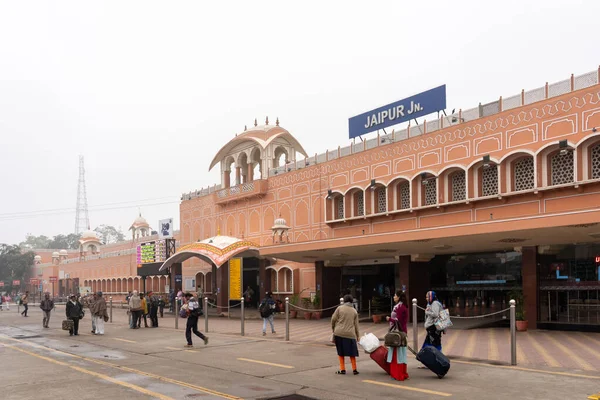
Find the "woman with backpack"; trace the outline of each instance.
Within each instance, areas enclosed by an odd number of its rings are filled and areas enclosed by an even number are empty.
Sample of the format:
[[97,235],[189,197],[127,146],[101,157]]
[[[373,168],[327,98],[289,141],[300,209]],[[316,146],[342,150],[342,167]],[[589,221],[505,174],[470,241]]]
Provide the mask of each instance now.
[[263,324],[262,335],[265,336],[266,334],[266,330],[267,320],[269,323],[271,328],[272,334],[276,334],[274,327],[274,322],[275,302],[272,298],[272,292],[266,292],[266,296],[261,303],[259,307],[259,311],[263,320]]
[[[394,300],[396,304],[390,316],[386,317],[386,318],[390,325],[390,330],[397,330],[401,332],[407,333],[408,313],[408,309],[406,305],[406,294],[400,290],[397,290],[394,296]],[[389,347],[387,361],[390,365],[390,375],[394,380],[403,381],[410,378],[407,372],[407,361],[406,346],[402,346],[398,347]]]

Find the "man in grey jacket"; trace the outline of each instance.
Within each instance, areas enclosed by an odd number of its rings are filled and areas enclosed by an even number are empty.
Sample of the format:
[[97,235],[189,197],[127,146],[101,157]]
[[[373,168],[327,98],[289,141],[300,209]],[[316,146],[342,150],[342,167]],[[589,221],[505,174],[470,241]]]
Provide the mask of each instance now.
[[40,303],[40,307],[43,312],[44,317],[43,318],[43,327],[45,328],[49,328],[48,324],[49,324],[51,312],[54,308],[54,303],[52,299],[50,299],[49,293],[45,293],[44,298]]

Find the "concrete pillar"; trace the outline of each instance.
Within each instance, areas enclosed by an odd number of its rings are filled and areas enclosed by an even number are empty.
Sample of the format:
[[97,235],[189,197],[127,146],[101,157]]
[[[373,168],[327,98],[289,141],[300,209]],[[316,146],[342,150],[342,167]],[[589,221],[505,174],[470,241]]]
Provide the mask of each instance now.
[[227,309],[229,298],[228,300],[229,292],[228,294],[229,272],[229,261],[217,269],[217,280],[216,284],[217,290],[217,313],[223,313],[228,311]]
[[254,169],[253,168],[253,163],[248,163],[247,168],[247,172],[246,177],[247,177],[246,181],[248,182],[252,182],[254,180],[253,173]]
[[235,169],[236,177],[236,185],[239,185],[241,182],[241,167],[237,167],[237,165]]
[[223,187],[225,188],[229,188],[230,186],[230,171],[224,171],[223,174]]
[[259,276],[260,286],[259,290],[260,294],[260,299],[264,299],[267,291],[272,291],[271,284],[271,276],[272,270],[266,270],[266,268],[269,264],[267,259],[259,259]]
[[533,247],[522,247],[522,269],[523,291],[525,307],[525,318],[528,320],[528,329],[537,329],[538,309],[538,295],[537,262],[537,249],[534,245]]
[[[410,255],[399,256],[398,263],[396,269],[396,290],[400,289],[404,286],[407,287],[405,291],[408,303],[412,305],[412,299],[417,298],[419,307],[425,307],[425,294],[430,289],[429,266],[429,262],[412,262]],[[409,306],[409,317],[412,322],[412,307]],[[419,320],[423,320],[424,314],[420,311],[418,315]]]
[[[315,263],[316,283],[316,290],[321,292],[320,293],[322,301],[321,308],[323,309],[331,307],[339,303],[340,299],[343,295],[341,285],[342,267],[325,267],[323,261],[319,261]],[[334,310],[329,310],[323,313],[323,317],[331,316]]]

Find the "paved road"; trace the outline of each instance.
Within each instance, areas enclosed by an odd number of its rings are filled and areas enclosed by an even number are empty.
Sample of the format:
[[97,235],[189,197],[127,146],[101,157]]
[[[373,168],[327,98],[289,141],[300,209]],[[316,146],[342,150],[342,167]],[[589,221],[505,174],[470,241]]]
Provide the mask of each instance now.
[[89,318],[84,319],[80,337],[70,337],[60,329],[61,316],[54,315],[50,329],[41,329],[41,312],[32,309],[31,318],[23,318],[14,313],[0,314],[0,363],[3,367],[0,391],[2,399],[53,399],[67,396],[80,399],[114,398],[205,399],[270,399],[297,393],[314,399],[434,399],[445,397],[460,399],[484,398],[489,399],[584,399],[600,390],[599,373],[542,367],[534,369],[498,366],[455,360],[448,376],[441,381],[428,371],[417,369],[417,363],[412,357],[409,361],[410,381],[394,382],[363,352],[359,358],[360,375],[335,376],[337,358],[332,347],[317,343],[288,343],[272,337],[243,337],[231,334],[211,333],[209,346],[200,345],[190,350],[184,348],[183,332],[164,326],[158,329],[131,330],[121,323],[107,324],[105,336],[93,336],[88,331]]

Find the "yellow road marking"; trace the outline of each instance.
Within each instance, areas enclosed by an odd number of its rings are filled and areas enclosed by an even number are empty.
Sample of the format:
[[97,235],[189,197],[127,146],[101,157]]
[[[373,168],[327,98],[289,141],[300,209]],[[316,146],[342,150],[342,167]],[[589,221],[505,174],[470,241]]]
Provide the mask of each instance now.
[[[146,376],[166,382],[189,388],[219,397],[231,400],[244,400],[242,398],[192,384],[158,375],[146,372],[123,366],[116,365],[103,361],[68,353],[45,346],[39,345],[35,345],[30,342],[25,342],[21,340],[12,338],[4,335],[0,335],[1,338],[21,343],[27,345],[32,345],[35,347],[47,350],[64,355],[76,358],[97,364],[106,366],[120,370]],[[9,346],[5,344],[0,343],[5,346]]]
[[474,353],[476,342],[475,338],[476,334],[476,330],[471,330],[471,331],[467,340],[467,345],[463,354],[464,357],[468,358],[472,358]]
[[444,344],[443,345],[444,349],[447,354],[451,353],[458,339],[459,335],[459,333],[455,331],[451,332],[449,340]]
[[47,357],[7,344],[1,344],[4,346],[40,359],[59,365],[67,367],[72,369],[107,381],[139,392],[149,396],[164,400],[174,400],[173,398],[161,394],[141,387],[136,385],[118,380],[103,374],[91,371],[84,368],[72,365]]
[[530,340],[528,341],[543,358],[548,365],[554,367],[559,367],[562,365],[558,362],[557,362],[555,358],[549,354],[547,350],[542,346],[534,339],[535,340]]
[[443,397],[449,397],[453,395],[445,392],[441,392],[424,389],[417,388],[395,384],[386,383],[377,381],[368,380],[364,380],[361,382],[372,384],[389,387],[397,389],[412,391],[429,394],[435,395]]
[[180,351],[178,350],[183,350],[182,348],[166,347],[166,349],[172,350],[176,350]]
[[[582,369],[587,370],[597,370],[593,366],[583,359],[572,352],[565,346],[557,340],[550,335],[545,334],[545,337],[553,343],[555,347],[559,348],[561,350],[569,357],[575,361]],[[564,335],[567,336],[569,335]]]
[[125,339],[117,338],[111,338],[114,340],[130,343],[137,343],[134,341]]
[[580,347],[586,351],[592,354],[597,358],[600,360],[600,352],[594,349],[593,347],[587,346],[583,343],[582,342],[577,340],[569,335],[565,335],[566,339],[570,341],[571,343]]
[[597,394],[593,394],[588,397],[589,400],[600,400],[600,393],[595,393]]
[[488,341],[489,346],[488,351],[488,358],[492,360],[499,360],[499,352],[498,345],[496,341],[496,332],[493,328],[488,331],[489,334]]
[[467,364],[471,365],[475,365],[493,368],[511,369],[516,370],[527,372],[541,373],[546,374],[564,376],[580,378],[585,378],[589,379],[600,380],[600,376],[595,376],[563,372],[541,370],[530,368],[520,367],[516,366],[496,365],[470,361],[452,360],[453,363]]
[[295,367],[287,365],[272,363],[263,361],[255,360],[244,358],[237,358],[237,360],[243,361],[256,363],[261,364],[278,367],[283,368],[291,369],[295,368]]

